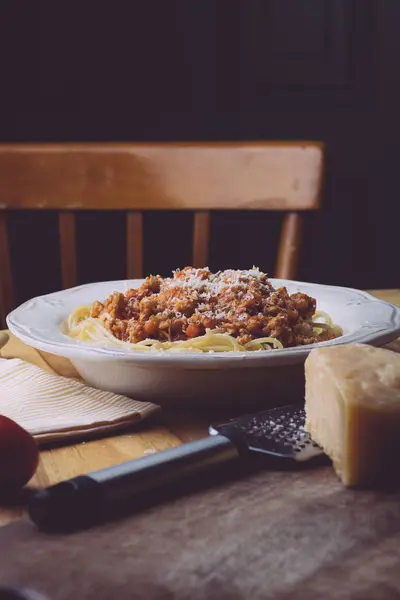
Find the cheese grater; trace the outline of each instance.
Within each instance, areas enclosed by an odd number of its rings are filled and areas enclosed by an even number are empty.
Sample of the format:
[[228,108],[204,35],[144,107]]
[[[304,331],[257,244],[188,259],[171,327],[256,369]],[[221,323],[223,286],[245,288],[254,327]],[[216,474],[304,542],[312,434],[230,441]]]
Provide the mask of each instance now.
[[239,438],[243,437],[249,451],[267,454],[282,459],[288,459],[300,462],[306,461],[321,455],[323,451],[317,443],[312,440],[310,435],[305,429],[305,408],[289,405],[259,412],[254,414],[244,415],[223,424],[210,426],[209,431],[210,435],[224,434],[231,438],[235,431]]
[[105,520],[106,516],[116,511],[119,504],[127,502],[132,512],[136,502],[143,498],[158,499],[162,490],[176,488],[187,479],[208,473],[216,466],[232,464],[236,461],[250,470],[253,464],[252,459],[261,453],[286,464],[295,466],[323,455],[322,450],[304,429],[305,415],[304,409],[296,406],[285,406],[239,417],[209,428],[210,436],[95,472],[73,478],[40,491],[32,497],[28,509],[31,518],[41,529],[73,529],[85,526],[98,519]]

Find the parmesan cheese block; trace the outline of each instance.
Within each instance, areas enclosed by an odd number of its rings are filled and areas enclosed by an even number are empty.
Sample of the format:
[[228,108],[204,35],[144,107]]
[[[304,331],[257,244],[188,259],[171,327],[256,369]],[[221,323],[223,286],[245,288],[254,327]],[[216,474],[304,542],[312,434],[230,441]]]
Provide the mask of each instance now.
[[336,472],[346,486],[372,486],[393,481],[400,478],[400,354],[387,350],[361,344],[350,344],[339,346],[314,348],[305,362],[306,390],[306,429],[332,460]]

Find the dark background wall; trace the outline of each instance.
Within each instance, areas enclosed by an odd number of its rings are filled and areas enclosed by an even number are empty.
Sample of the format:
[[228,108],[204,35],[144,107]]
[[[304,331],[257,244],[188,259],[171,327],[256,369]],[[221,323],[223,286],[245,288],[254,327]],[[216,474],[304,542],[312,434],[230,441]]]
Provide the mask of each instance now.
[[[2,141],[91,141],[310,139],[326,142],[326,168],[322,214],[308,217],[299,279],[359,287],[399,287],[400,281],[398,242],[398,184],[399,128],[397,115],[400,97],[400,3],[396,0],[216,0],[150,1],[145,2],[109,3],[7,2],[0,4],[0,49],[1,71],[0,112]],[[12,252],[19,300],[60,287],[55,214],[10,214]],[[280,215],[245,213],[231,215],[216,213],[213,223],[210,268],[258,266],[273,273]],[[113,214],[82,214],[79,219],[80,282],[124,277],[124,216]],[[185,214],[165,215],[145,214],[145,270],[163,272],[190,262],[191,217]]]

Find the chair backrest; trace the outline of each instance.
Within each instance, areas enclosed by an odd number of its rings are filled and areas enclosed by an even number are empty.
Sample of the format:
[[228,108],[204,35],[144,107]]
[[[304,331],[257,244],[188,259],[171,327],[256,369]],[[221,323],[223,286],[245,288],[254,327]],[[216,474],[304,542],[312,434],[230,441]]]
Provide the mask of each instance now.
[[76,285],[76,255],[75,212],[81,210],[126,210],[127,254],[127,278],[142,278],[142,210],[194,210],[193,266],[206,265],[210,223],[210,210],[285,210],[275,275],[281,278],[293,278],[296,269],[301,233],[301,212],[319,208],[323,161],[323,145],[318,142],[294,142],[139,143],[0,144],[0,245],[1,267],[0,276],[2,317],[13,307],[13,288],[6,222],[6,210],[59,210],[59,219],[62,283],[64,288]]

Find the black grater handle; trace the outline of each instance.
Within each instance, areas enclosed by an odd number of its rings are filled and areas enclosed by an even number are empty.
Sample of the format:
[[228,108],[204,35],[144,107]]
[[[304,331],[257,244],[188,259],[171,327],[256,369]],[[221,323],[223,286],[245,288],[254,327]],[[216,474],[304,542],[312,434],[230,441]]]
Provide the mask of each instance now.
[[41,529],[73,529],[85,526],[104,508],[113,510],[113,506],[117,507],[120,502],[133,502],[138,497],[170,486],[190,476],[206,471],[216,465],[233,461],[240,457],[240,443],[231,440],[224,435],[219,434],[181,445],[158,453],[71,479],[38,492],[32,497],[28,509],[30,517]]

